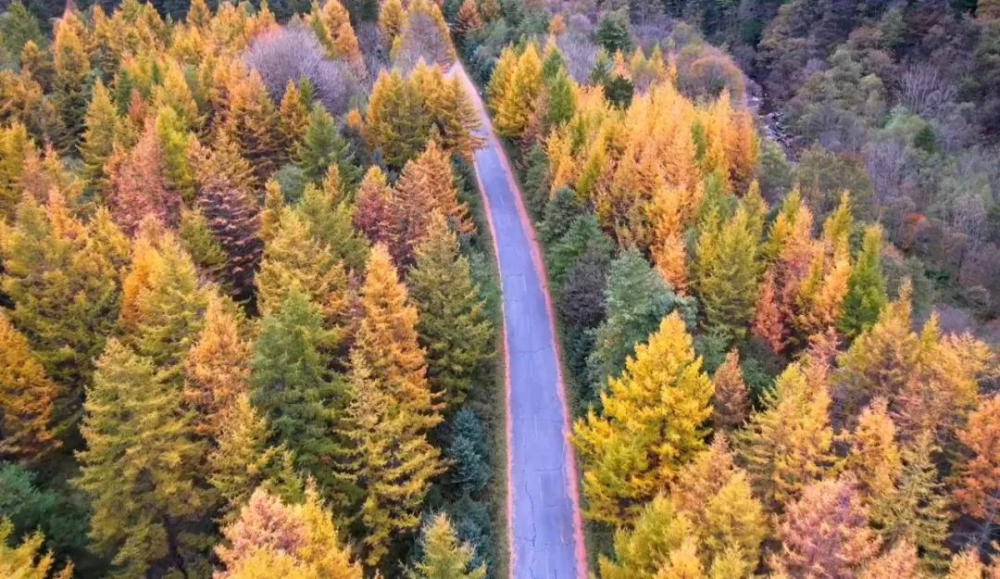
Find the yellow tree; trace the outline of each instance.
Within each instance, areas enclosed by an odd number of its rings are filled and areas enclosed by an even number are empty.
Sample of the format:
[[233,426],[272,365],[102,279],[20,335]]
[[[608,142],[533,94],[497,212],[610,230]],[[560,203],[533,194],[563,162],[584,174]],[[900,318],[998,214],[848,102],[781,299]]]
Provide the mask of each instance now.
[[881,500],[892,492],[903,468],[901,452],[896,441],[896,427],[888,413],[887,402],[884,398],[877,398],[860,415],[856,429],[849,436],[850,450],[844,467],[856,476],[860,493],[868,503]]
[[705,432],[702,427],[711,414],[712,383],[701,368],[702,362],[694,353],[691,339],[680,316],[675,312],[665,318],[647,343],[636,347],[635,358],[629,358],[622,376],[610,380],[607,390],[601,394],[603,415],[593,412],[576,422],[572,439],[583,465],[584,493],[588,501],[587,516],[593,520],[615,525],[626,524],[634,519],[644,503],[652,499],[676,473],[678,467],[702,448]]
[[[509,79],[501,85],[503,89],[495,105],[496,113],[496,127],[500,135],[517,138],[521,136],[535,112],[539,96],[543,87],[542,74],[542,64],[536,44],[529,44],[517,59]],[[507,71],[501,70],[499,74],[508,74]]]
[[713,376],[714,391],[713,400],[713,425],[717,428],[731,431],[741,426],[749,416],[750,410],[749,392],[743,378],[739,360],[739,352],[734,348],[727,355],[722,365],[718,368]]
[[983,543],[987,542],[994,526],[1000,519],[1000,396],[995,395],[982,401],[978,409],[970,415],[967,427],[958,433],[958,437],[967,450],[968,458],[959,468],[954,497],[962,512],[980,521],[982,531],[980,539]]
[[765,409],[753,415],[747,428],[740,437],[742,455],[756,491],[770,509],[778,509],[800,496],[805,486],[820,478],[832,462],[831,447],[833,436],[828,413],[830,398],[824,381],[810,382],[806,377],[817,373],[807,373],[800,363],[792,363],[777,379],[773,390],[766,394],[764,400]]
[[43,457],[59,445],[51,430],[53,404],[59,390],[47,377],[43,367],[35,358],[26,339],[13,326],[5,315],[0,314],[0,456],[33,462]]

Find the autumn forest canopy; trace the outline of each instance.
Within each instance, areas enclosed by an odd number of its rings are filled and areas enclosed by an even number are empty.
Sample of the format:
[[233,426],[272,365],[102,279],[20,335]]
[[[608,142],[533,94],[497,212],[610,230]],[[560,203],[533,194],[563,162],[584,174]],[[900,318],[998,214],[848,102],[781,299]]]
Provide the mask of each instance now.
[[518,182],[544,257],[569,401],[590,572],[601,579],[997,579],[1000,571],[1000,7],[996,0],[441,0],[77,0],[0,2],[0,578],[299,579],[496,579],[509,573],[503,317],[497,260],[473,165],[484,125],[457,65],[473,77]]

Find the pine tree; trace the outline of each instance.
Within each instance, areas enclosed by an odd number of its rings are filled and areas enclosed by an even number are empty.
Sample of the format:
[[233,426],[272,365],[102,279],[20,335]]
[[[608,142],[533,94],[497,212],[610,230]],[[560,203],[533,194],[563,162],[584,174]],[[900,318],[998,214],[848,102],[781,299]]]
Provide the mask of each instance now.
[[0,576],[9,577],[13,579],[73,579],[73,566],[70,562],[59,572],[53,574],[54,558],[52,553],[39,554],[46,537],[41,533],[37,532],[24,538],[20,544],[14,547],[9,546],[10,539],[14,531],[12,523],[6,519],[0,519]]
[[22,183],[25,167],[26,157],[37,154],[33,143],[29,137],[26,127],[18,122],[7,128],[0,128],[0,214],[6,222],[12,220],[16,207],[22,196],[24,189]]
[[895,544],[892,548],[866,565],[859,579],[919,579],[923,577],[918,565],[918,557],[916,548],[912,543],[904,539]]
[[760,270],[757,260],[760,232],[753,227],[748,211],[741,206],[729,221],[722,225],[719,215],[714,212],[702,227],[695,250],[696,258],[694,266],[695,275],[694,284],[699,293],[709,326],[730,336],[741,337],[754,316]]
[[266,419],[258,415],[251,404],[246,391],[236,395],[220,416],[224,420],[219,431],[216,446],[207,456],[209,472],[208,481],[218,494],[221,520],[231,520],[248,501],[254,490],[261,487],[286,498],[292,498],[301,491],[301,484],[293,470],[294,456],[282,447],[268,447],[267,442],[269,433]]
[[427,238],[416,250],[416,265],[407,277],[412,300],[419,313],[417,328],[419,343],[426,350],[428,382],[448,408],[453,410],[460,406],[473,385],[473,381],[492,353],[491,347],[493,327],[485,313],[485,305],[478,286],[473,282],[470,265],[466,257],[460,254],[458,240],[439,213],[431,223]]
[[42,366],[35,358],[26,340],[11,324],[5,315],[0,314],[0,457],[34,463],[59,446],[51,430],[51,424],[54,402],[59,393],[58,388],[48,379]]
[[272,178],[265,185],[264,203],[260,213],[260,223],[259,236],[266,247],[273,239],[277,233],[282,211],[285,206],[285,202],[280,183],[276,180]]
[[627,527],[619,527],[614,536],[614,562],[602,555],[598,561],[602,579],[629,579],[637,577],[655,577],[658,570],[668,562],[670,553],[680,548],[685,539],[695,534],[696,530],[692,524],[685,516],[678,514],[670,500],[659,495],[643,507],[631,530]]
[[198,567],[197,536],[185,528],[200,518],[206,506],[204,492],[194,485],[202,450],[191,438],[190,416],[182,410],[180,390],[158,378],[152,360],[138,355],[116,339],[110,339],[98,363],[92,387],[88,390],[82,434],[88,446],[77,454],[83,468],[76,484],[89,495],[93,511],[90,535],[97,548],[114,553],[113,563],[121,576],[142,577],[154,566],[183,573]]
[[892,492],[903,467],[900,451],[896,441],[896,427],[888,414],[887,401],[881,398],[876,400],[861,413],[855,431],[849,435],[850,451],[844,466],[857,477],[859,491],[868,504],[882,500]]
[[14,222],[0,237],[0,251],[3,257],[2,290],[16,305],[8,314],[10,321],[26,338],[48,377],[60,387],[56,421],[75,422],[83,399],[83,386],[89,382],[94,360],[104,347],[104,340],[112,333],[121,295],[117,273],[123,269],[128,251],[128,241],[111,221],[107,211],[99,210],[88,227],[71,217],[65,202],[58,193],[53,193],[44,208],[38,205],[33,196],[25,196],[18,206]]
[[417,329],[418,310],[411,304],[406,286],[401,282],[385,247],[377,245],[372,250],[366,270],[366,278],[360,293],[363,315],[352,351],[352,365],[359,359],[370,374],[369,380],[375,384],[401,408],[412,422],[411,429],[420,434],[441,423],[439,395],[431,391],[426,375],[425,354],[419,345]]
[[[395,187],[403,207],[415,203],[416,199],[429,199],[433,204],[433,208],[447,217],[452,227],[462,234],[471,234],[476,230],[468,214],[468,206],[458,200],[458,192],[454,182],[449,156],[432,140],[423,152],[405,165]],[[426,235],[426,229],[418,234]]]
[[53,56],[55,98],[60,117],[67,131],[63,144],[68,149],[75,144],[84,127],[84,120],[87,109],[87,80],[91,71],[89,58],[82,35],[84,28],[73,14],[62,18],[56,23],[53,43],[51,49]]
[[186,403],[195,413],[195,432],[209,439],[217,437],[225,425],[225,411],[237,397],[249,391],[249,357],[251,349],[250,343],[242,337],[234,304],[219,296],[213,296],[207,307],[201,332],[187,354],[184,367],[184,398]]
[[216,547],[216,552],[225,569],[214,573],[218,579],[260,579],[277,576],[293,579],[363,579],[362,568],[352,560],[349,549],[341,545],[333,515],[324,505],[316,491],[310,488],[306,492],[304,504],[289,505],[262,489],[256,490],[237,518],[221,531],[227,543]]
[[204,215],[210,229],[227,258],[226,272],[229,284],[238,300],[246,300],[252,295],[255,275],[260,263],[263,249],[261,240],[258,235],[260,224],[256,203],[248,199],[240,192],[222,179],[217,179],[200,188],[198,199],[199,210]]
[[942,572],[947,566],[949,552],[946,546],[952,515],[949,511],[949,501],[943,491],[944,485],[938,481],[938,471],[933,454],[937,451],[930,436],[925,434],[902,452],[902,466],[895,487],[873,504],[871,519],[879,532],[887,542],[909,540],[920,551],[922,567],[929,571]]
[[349,145],[339,133],[331,115],[322,106],[314,106],[309,116],[308,126],[300,142],[295,158],[307,177],[312,181],[319,182],[326,174],[331,165],[336,164],[343,180],[349,183],[354,182],[358,171],[353,164],[354,160]]
[[354,229],[352,223],[354,208],[345,198],[344,185],[340,184],[339,171],[336,165],[331,165],[321,189],[307,184],[302,198],[295,209],[305,223],[312,237],[325,247],[350,270],[357,272],[363,271],[368,255],[368,246],[363,235]]
[[743,471],[738,471],[731,476],[708,502],[704,514],[705,526],[699,530],[703,538],[702,560],[706,568],[714,562],[727,556],[727,550],[736,548],[740,555],[740,559],[743,564],[742,575],[747,576],[755,570],[758,564],[760,547],[767,536],[767,518],[762,504],[754,497],[749,483]]
[[850,337],[855,336],[875,324],[887,302],[885,282],[882,272],[880,259],[882,234],[881,227],[873,226],[866,229],[861,251],[852,269],[848,284],[848,291],[844,301],[843,312],[838,322],[838,329]]
[[176,191],[186,203],[194,202],[196,183],[195,170],[191,163],[190,152],[196,139],[193,133],[189,132],[181,118],[173,108],[165,107],[158,108],[155,120],[155,129],[162,153],[163,161],[163,174],[171,190]]
[[325,334],[322,340],[325,349],[335,348],[345,340],[350,306],[348,276],[343,266],[328,249],[319,243],[310,233],[299,213],[286,208],[282,211],[277,230],[264,250],[264,256],[257,279],[258,306],[264,315],[277,311],[292,292],[302,292],[319,309]]
[[337,414],[344,404],[342,386],[327,373],[327,362],[321,352],[324,345],[321,311],[300,290],[292,288],[279,306],[261,319],[259,336],[254,345],[251,361],[251,398],[254,405],[269,421],[273,434],[272,443],[283,444],[295,454],[295,466],[314,477],[325,496],[341,504],[349,490],[342,479],[330,467],[338,451],[335,429],[337,422]]
[[770,509],[777,509],[796,499],[807,485],[820,478],[831,461],[832,430],[829,424],[828,410],[830,401],[825,382],[809,384],[807,373],[799,363],[792,363],[778,378],[772,391],[765,394],[763,411],[753,415],[747,428],[741,437],[741,453],[756,491]]
[[991,531],[1000,519],[1000,446],[1000,396],[995,395],[983,400],[978,407],[969,417],[967,426],[957,434],[958,438],[967,450],[968,459],[958,467],[958,482],[954,491],[954,498],[962,513],[974,518],[980,523],[981,533],[980,543],[985,544],[989,539]]
[[447,516],[439,513],[424,525],[421,537],[422,556],[411,575],[412,579],[485,579],[486,571],[484,566],[472,568],[473,548],[467,544],[460,543]]
[[852,477],[835,480],[826,480],[814,483],[805,488],[801,498],[789,506],[779,525],[778,535],[782,542],[782,549],[775,559],[776,566],[794,577],[834,579],[851,579],[878,552],[879,542],[868,527],[866,510],[857,495]]
[[496,127],[500,135],[517,138],[522,135],[536,109],[538,97],[543,87],[542,80],[542,65],[537,47],[533,44],[529,44],[518,58],[508,81],[496,105]]
[[[416,529],[419,524],[420,509],[432,479],[444,471],[439,451],[428,442],[422,423],[428,422],[424,416],[414,414],[413,405],[399,396],[393,384],[373,371],[362,350],[356,349],[352,352],[350,382],[351,401],[347,411],[348,427],[344,433],[350,444],[347,469],[365,494],[357,517],[364,530],[365,563],[371,567],[377,567],[388,553],[391,545],[400,535]],[[377,246],[372,255],[377,257],[380,251]]]
[[106,177],[105,166],[111,156],[119,128],[119,121],[117,111],[113,103],[109,92],[102,81],[98,78],[93,89],[89,106],[84,121],[85,129],[80,149],[80,153],[85,165],[85,174],[90,182],[98,191],[102,191],[106,185]]
[[734,430],[742,426],[749,416],[750,412],[750,405],[748,389],[743,379],[739,361],[738,350],[734,349],[727,354],[724,362],[716,371],[712,378],[714,386],[713,405],[713,425],[717,428],[727,430]]
[[623,375],[610,379],[608,391],[600,395],[604,414],[599,416],[591,410],[587,417],[575,422],[573,440],[583,465],[584,493],[588,500],[587,516],[593,520],[619,525],[632,520],[643,503],[651,499],[684,462],[704,446],[702,425],[711,415],[712,384],[701,368],[701,359],[695,357],[692,342],[679,315],[675,312],[665,318],[647,343],[636,347],[635,357],[628,360]]
[[183,364],[189,349],[201,333],[204,313],[208,305],[209,292],[200,285],[198,273],[190,257],[173,234],[164,234],[157,251],[157,257],[146,288],[137,295],[137,325],[129,337],[138,354],[150,358],[160,373],[158,379],[180,386],[183,376]]
[[127,235],[134,235],[141,221],[148,216],[153,216],[166,225],[175,225],[179,217],[181,197],[178,191],[171,189],[166,177],[167,169],[163,150],[153,122],[148,122],[135,147],[126,153],[123,149],[117,148],[106,165],[109,177],[110,189],[107,201],[116,221]]
[[183,245],[200,271],[210,280],[226,290],[226,294],[231,292],[227,287],[228,279],[225,272],[227,265],[227,256],[213,234],[206,219],[202,213],[196,209],[182,208],[177,234]]
[[224,124],[220,125],[220,132],[225,133],[229,140],[237,145],[242,156],[249,162],[258,183],[264,182],[275,171],[282,161],[281,143],[277,112],[268,94],[263,81],[257,71],[252,71],[248,76],[236,79],[229,88],[228,101]]
[[478,33],[482,29],[484,24],[475,0],[464,0],[459,9],[455,21],[454,28],[457,39],[461,42],[467,42],[470,35]]
[[389,46],[391,46],[394,40],[399,34],[403,26],[405,14],[403,6],[400,0],[386,0],[381,6],[379,16],[379,25],[383,32]]
[[291,158],[295,155],[305,136],[309,125],[309,111],[303,99],[303,95],[298,86],[290,79],[286,87],[285,92],[279,106],[278,120],[280,133],[282,140],[280,147],[285,158]]

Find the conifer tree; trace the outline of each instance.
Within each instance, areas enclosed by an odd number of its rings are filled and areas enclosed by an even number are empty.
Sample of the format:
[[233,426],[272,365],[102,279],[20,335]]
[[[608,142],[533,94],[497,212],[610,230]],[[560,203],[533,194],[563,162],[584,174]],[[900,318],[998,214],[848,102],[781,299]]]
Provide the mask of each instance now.
[[699,293],[709,326],[730,336],[741,337],[754,315],[760,269],[757,260],[760,232],[754,229],[748,210],[741,206],[729,221],[723,224],[718,214],[714,212],[702,227],[695,251],[695,286]]
[[26,340],[12,325],[5,315],[0,314],[0,457],[28,462],[36,462],[58,447],[59,443],[54,437],[51,426],[54,401],[59,393],[57,387],[48,379],[42,366],[35,358]]
[[469,263],[466,257],[460,254],[458,240],[441,215],[437,214],[430,224],[427,239],[417,247],[416,267],[406,276],[412,299],[419,313],[417,328],[419,343],[426,350],[428,382],[448,408],[454,409],[461,405],[472,386],[473,380],[491,354],[493,328],[484,311],[485,305],[478,286],[473,282]]
[[437,514],[424,525],[421,538],[422,556],[412,574],[412,579],[485,579],[486,571],[484,566],[472,568],[473,548],[467,544],[459,542],[451,523],[445,514]]
[[131,236],[135,234],[140,222],[147,216],[152,216],[166,225],[175,226],[179,217],[181,201],[179,192],[171,188],[166,178],[167,169],[163,150],[154,122],[148,122],[135,147],[127,152],[120,148],[116,149],[108,161],[107,170],[109,175],[110,191],[107,200],[115,220],[125,233]]
[[265,186],[264,200],[260,215],[260,223],[259,236],[266,247],[271,241],[277,233],[282,211],[285,206],[285,202],[280,183],[273,178],[268,180]]
[[677,512],[670,500],[660,494],[643,507],[631,530],[627,527],[619,527],[614,536],[614,561],[602,556],[598,560],[601,577],[605,579],[628,579],[636,577],[655,577],[658,570],[667,564],[671,552],[680,548],[685,539],[695,534],[696,530],[690,521],[683,515]]
[[80,153],[85,165],[85,174],[92,185],[100,191],[104,190],[106,179],[105,166],[113,151],[119,126],[117,110],[112,102],[110,93],[102,81],[97,79],[91,95],[91,100],[84,121],[85,129],[80,149]]
[[861,251],[851,271],[847,294],[844,299],[843,313],[838,321],[838,329],[851,338],[874,325],[887,301],[885,283],[882,272],[880,259],[882,234],[881,227],[873,226],[866,229]]
[[440,423],[440,395],[431,391],[426,375],[425,351],[419,346],[417,329],[418,311],[411,303],[406,286],[401,282],[385,247],[376,245],[371,252],[366,270],[366,278],[360,293],[363,315],[352,351],[352,364],[359,359],[370,374],[369,379],[406,412],[414,432],[425,432]]
[[919,568],[917,551],[912,543],[904,539],[895,544],[892,548],[866,565],[859,579],[919,579],[924,577]]
[[53,193],[45,207],[39,206],[33,196],[25,196],[18,206],[14,222],[0,237],[0,251],[3,257],[2,290],[16,305],[8,314],[11,322],[26,338],[46,373],[60,388],[56,420],[75,422],[83,397],[83,389],[93,370],[93,361],[104,347],[104,340],[112,333],[121,295],[118,273],[124,267],[129,243],[110,219],[107,211],[99,210],[88,228],[71,216],[65,202],[58,193]]
[[801,499],[789,505],[779,527],[778,534],[782,542],[782,549],[775,559],[776,566],[793,577],[841,579],[851,579],[878,552],[879,542],[868,527],[866,511],[855,491],[853,478],[848,477],[837,480],[826,480],[814,483],[804,489]]
[[713,425],[717,428],[731,431],[743,425],[750,413],[750,403],[748,389],[743,379],[739,361],[738,350],[734,349],[727,354],[724,362],[716,371],[712,378],[714,386],[713,405]]
[[236,519],[221,531],[227,543],[216,547],[216,552],[225,569],[214,573],[218,579],[260,579],[277,576],[293,579],[363,579],[362,567],[352,560],[350,550],[341,544],[333,516],[314,489],[307,488],[304,504],[288,505],[262,488],[255,491]]
[[309,116],[307,128],[300,142],[295,158],[307,177],[312,181],[319,182],[326,174],[330,165],[337,165],[342,179],[348,183],[354,182],[358,171],[353,164],[353,155],[348,144],[339,133],[331,115],[322,106],[314,106]]
[[70,562],[58,572],[53,573],[54,557],[51,552],[44,554],[40,553],[45,537],[41,532],[37,532],[24,538],[19,545],[13,547],[9,546],[10,540],[14,530],[11,522],[6,519],[0,519],[0,576],[16,579],[73,579],[73,566]]
[[763,411],[752,416],[746,431],[741,436],[741,453],[756,491],[770,509],[777,509],[799,497],[804,487],[820,478],[832,460],[831,449],[833,433],[829,423],[828,409],[830,401],[825,382],[809,384],[807,374],[799,363],[792,363],[778,378],[772,391],[765,394]]
[[933,455],[937,451],[929,434],[924,434],[902,452],[902,466],[895,487],[873,504],[871,512],[872,523],[887,542],[908,540],[917,548],[921,556],[921,567],[931,572],[943,572],[947,566],[949,552],[946,546],[952,514],[948,511],[949,501],[943,490],[944,485],[938,480],[938,470]]
[[[736,471],[722,486],[716,494],[708,501],[704,514],[705,526],[698,530],[703,538],[702,560],[706,568],[713,562],[727,557],[727,551],[734,548],[740,555],[739,560],[742,564],[741,572],[743,576],[751,574],[757,567],[761,545],[767,536],[767,520],[763,506],[754,496],[744,471]],[[728,564],[732,565],[737,562],[731,560]],[[734,557],[729,553],[730,560]]]
[[255,411],[245,391],[236,395],[220,416],[224,420],[219,431],[216,446],[207,456],[209,473],[208,481],[217,493],[222,520],[232,520],[257,488],[264,488],[289,500],[301,492],[301,484],[293,470],[294,456],[282,447],[271,447],[266,444],[269,436],[267,421]]
[[283,444],[295,454],[295,466],[315,478],[324,496],[341,504],[347,488],[342,479],[330,467],[338,451],[335,429],[337,413],[344,405],[342,386],[328,374],[327,362],[321,352],[324,345],[324,333],[320,311],[301,290],[293,288],[278,307],[262,318],[258,337],[254,345],[251,361],[251,401],[268,420],[273,433],[272,443]]
[[237,397],[249,391],[249,357],[251,349],[250,343],[242,337],[234,303],[226,303],[226,298],[214,295],[208,303],[201,332],[187,354],[184,367],[184,400],[196,415],[194,426],[196,433],[210,439],[215,438],[224,429],[225,411]]
[[484,24],[475,0],[464,0],[459,9],[455,19],[454,29],[458,40],[461,42],[466,42],[470,35],[477,33],[482,29]]
[[199,210],[204,216],[213,235],[227,258],[226,272],[229,286],[233,289],[235,297],[240,300],[248,299],[252,294],[255,275],[260,263],[263,247],[258,235],[260,224],[256,203],[248,199],[238,190],[222,179],[215,179],[203,186],[199,192],[198,199]]
[[304,138],[309,124],[309,111],[303,99],[303,95],[298,86],[290,78],[279,106],[278,120],[281,139],[280,148],[285,158],[289,159],[293,158]]
[[139,355],[117,340],[110,339],[98,363],[92,387],[88,390],[82,434],[87,443],[87,448],[77,454],[83,468],[76,484],[90,496],[93,511],[90,535],[96,547],[114,554],[112,562],[121,576],[140,577],[155,568],[182,573],[195,571],[200,563],[197,548],[199,538],[190,526],[202,516],[207,505],[203,490],[196,487],[194,479],[202,452],[191,436],[190,416],[182,409],[180,390],[157,377],[152,360]]
[[129,337],[137,353],[152,360],[160,373],[158,380],[169,381],[179,387],[182,381],[184,360],[191,346],[198,338],[202,330],[203,316],[208,304],[209,293],[200,283],[198,273],[190,257],[173,234],[165,233],[157,250],[157,257],[146,287],[137,296],[137,325]]
[[292,292],[302,292],[319,310],[326,335],[322,339],[325,348],[336,348],[346,337],[350,304],[347,274],[343,266],[328,249],[311,236],[307,225],[297,212],[286,208],[282,211],[277,231],[264,250],[264,256],[257,279],[258,306],[264,315],[277,311]]
[[643,503],[651,499],[684,462],[704,446],[702,425],[711,415],[712,384],[701,368],[701,359],[695,357],[691,340],[679,315],[675,312],[665,318],[647,343],[636,347],[635,358],[629,358],[622,376],[609,380],[608,392],[600,394],[604,414],[599,416],[591,410],[587,417],[575,422],[573,440],[583,465],[584,493],[588,500],[587,516],[594,520],[617,525],[633,520]]
[[229,291],[227,287],[228,279],[225,272],[227,264],[227,256],[213,234],[205,217],[199,210],[182,208],[177,234],[182,242],[184,249],[188,252],[200,271],[204,273],[208,279]]
[[[418,527],[421,506],[432,479],[444,471],[439,451],[428,442],[422,423],[427,423],[426,418],[414,413],[413,405],[399,396],[393,384],[373,371],[362,350],[354,349],[351,360],[350,387],[351,402],[347,410],[348,427],[344,433],[350,444],[347,468],[364,494],[358,518],[364,530],[365,563],[372,568],[380,565],[399,534],[410,532]],[[380,250],[377,246],[372,255],[377,256]]]
[[170,188],[179,193],[184,201],[190,203],[194,200],[196,181],[195,170],[191,163],[190,152],[196,139],[193,133],[189,132],[182,120],[173,108],[163,106],[158,109],[155,120],[155,130],[160,143],[163,159],[163,173]]
[[65,148],[74,146],[84,127],[84,119],[87,109],[87,80],[91,70],[89,57],[82,34],[85,30],[74,15],[68,15],[57,21],[52,47],[54,74],[54,90],[57,106],[61,120],[67,131],[64,141]]
[[[429,199],[433,204],[433,208],[447,217],[452,227],[462,234],[474,233],[475,228],[469,217],[467,205],[459,201],[448,154],[439,147],[436,142],[431,141],[423,152],[406,164],[395,186],[402,206],[416,203],[416,199]],[[426,235],[426,231],[414,232],[413,235]]]
[[860,415],[857,426],[849,438],[851,446],[844,467],[854,474],[858,482],[858,490],[868,505],[883,499],[892,492],[903,468],[900,451],[896,441],[896,427],[888,413],[886,399],[880,398],[875,400]]
[[12,220],[16,207],[22,196],[23,192],[22,178],[24,174],[26,157],[37,154],[34,145],[30,139],[26,128],[23,124],[15,123],[8,128],[0,128],[0,214],[6,222]]
[[345,198],[347,194],[339,177],[339,171],[336,165],[331,165],[321,189],[307,184],[302,198],[295,209],[305,223],[312,237],[329,251],[347,267],[356,272],[363,271],[368,253],[368,246],[364,237],[352,227],[353,207]]
[[985,544],[989,539],[991,532],[1000,519],[1000,446],[1000,396],[995,395],[982,400],[979,406],[968,418],[968,425],[958,433],[958,439],[966,447],[968,459],[958,468],[958,481],[954,493],[954,498],[962,512],[979,521],[981,531],[980,544]]
[[508,81],[496,104],[496,128],[501,135],[518,138],[522,135],[536,109],[538,97],[543,87],[542,80],[542,65],[537,47],[533,44],[529,44],[518,58]]

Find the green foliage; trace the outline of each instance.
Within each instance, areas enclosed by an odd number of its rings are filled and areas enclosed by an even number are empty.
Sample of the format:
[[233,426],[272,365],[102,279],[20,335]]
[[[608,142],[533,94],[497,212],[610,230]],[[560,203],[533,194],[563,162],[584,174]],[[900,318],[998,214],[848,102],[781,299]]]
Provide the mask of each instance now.
[[626,358],[633,353],[635,345],[642,342],[659,326],[661,319],[671,312],[677,311],[688,326],[693,326],[696,313],[696,303],[692,298],[677,296],[637,250],[627,250],[612,262],[605,297],[607,318],[595,331],[595,348],[588,361],[588,374],[596,392],[600,391],[608,377],[618,375],[624,367]]
[[347,183],[356,183],[360,175],[360,171],[354,164],[354,156],[348,144],[340,134],[332,117],[322,106],[315,106],[310,114],[308,127],[296,155],[296,160],[307,178],[318,183],[326,174],[329,167],[335,164],[339,169],[342,179]]
[[623,11],[617,11],[609,14],[600,22],[596,31],[596,39],[599,45],[611,55],[620,50],[623,53],[630,53],[633,48],[633,43],[629,26],[627,14]]
[[[574,191],[568,187],[561,187],[551,195],[551,199],[546,195],[545,199],[543,219],[539,231],[541,241],[547,246],[556,242],[568,232],[572,224],[584,215],[585,211]],[[546,182],[548,167],[547,162],[544,167]],[[548,188],[546,184],[546,194]]]
[[887,302],[886,284],[883,277],[881,264],[882,240],[881,227],[872,226],[866,229],[861,250],[852,268],[848,283],[848,291],[844,301],[842,314],[838,322],[838,329],[849,336],[855,336],[873,326]]
[[572,221],[564,234],[550,248],[547,254],[547,267],[549,279],[554,287],[561,287],[568,271],[581,256],[590,251],[607,254],[613,253],[614,245],[612,241],[601,229],[595,216],[591,214],[586,214],[578,217]]
[[484,425],[474,410],[463,408],[457,412],[450,421],[450,439],[444,454],[452,463],[448,479],[458,496],[478,496],[486,487],[491,477],[491,469],[487,436]]

